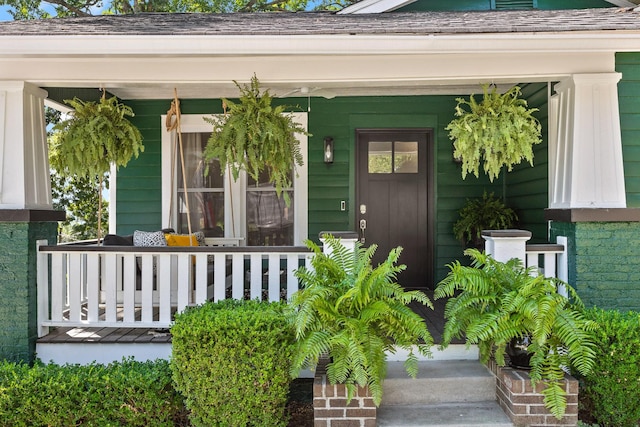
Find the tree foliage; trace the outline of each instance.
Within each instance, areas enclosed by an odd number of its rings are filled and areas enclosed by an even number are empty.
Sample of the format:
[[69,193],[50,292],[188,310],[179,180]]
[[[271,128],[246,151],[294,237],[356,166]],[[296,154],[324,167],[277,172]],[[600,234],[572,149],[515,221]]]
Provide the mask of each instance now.
[[355,2],[355,0],[323,0],[319,1],[303,0],[116,0],[112,1],[96,0],[0,0],[0,5],[9,6],[9,12],[15,20],[28,19],[38,19],[54,17],[87,16],[104,13],[115,14],[129,14],[145,12],[157,12],[180,13],[197,12],[212,13],[274,11],[298,11],[311,9],[318,10],[338,10]]
[[332,360],[327,367],[327,377],[332,384],[345,383],[349,400],[353,397],[357,386],[368,387],[376,405],[380,405],[382,394],[382,382],[386,375],[386,352],[394,353],[398,347],[407,350],[409,355],[405,364],[408,373],[415,378],[417,371],[417,359],[413,349],[424,355],[429,355],[433,340],[422,318],[407,306],[413,300],[433,308],[431,301],[421,291],[406,291],[395,281],[396,275],[406,267],[397,263],[402,248],[393,249],[385,261],[373,268],[371,259],[376,249],[376,244],[366,249],[357,244],[355,253],[345,247],[337,240],[331,237],[324,243],[330,247],[331,253],[326,255],[314,242],[307,242],[307,246],[313,251],[312,268],[301,267],[296,273],[302,284],[302,289],[293,295],[291,304],[295,311],[292,321],[296,332],[297,348],[293,361],[292,376],[296,377],[301,369],[307,367],[314,368],[322,355],[327,354]]
[[494,86],[491,90],[488,85],[483,85],[484,98],[478,103],[472,94],[468,101],[462,98],[455,99],[458,103],[455,109],[455,119],[451,121],[445,129],[449,131],[449,138],[454,141],[454,158],[462,160],[462,179],[470,172],[478,177],[481,162],[484,171],[492,182],[498,176],[504,166],[509,171],[523,160],[528,161],[533,167],[533,145],[541,143],[541,124],[533,115],[538,109],[528,108],[526,100],[522,99],[520,87],[515,86],[503,94],[499,94]]
[[[62,176],[54,168],[51,173],[53,204],[54,209],[66,211],[66,221],[60,225],[59,234],[59,242],[68,242],[96,238],[98,227],[98,210],[101,210],[101,221],[108,222],[108,202],[104,201],[100,202],[101,194],[98,190],[99,176],[92,177]],[[103,181],[108,189],[108,174],[104,174]]]
[[[98,222],[98,210],[101,209],[101,218],[108,222],[108,202],[100,202],[101,195],[97,188],[99,180],[98,176],[88,177],[62,176],[53,166],[50,171],[53,208],[66,213],[66,220],[59,226],[59,241],[66,242],[89,239],[97,236]],[[48,127],[55,125],[61,121],[61,112],[51,108],[45,107],[45,119]],[[108,189],[108,174],[104,174],[103,181]],[[48,133],[48,140],[50,147],[52,143],[51,132]]]
[[[443,337],[443,345],[448,345],[452,339],[465,337],[467,344],[478,344],[481,360],[486,363],[493,356],[498,365],[504,366],[506,348],[511,339],[529,336],[530,340],[528,351],[532,354],[530,378],[533,384],[542,381],[547,387],[542,390],[545,405],[558,420],[564,415],[566,407],[565,391],[560,387],[565,375],[563,367],[572,367],[585,376],[592,370],[596,353],[596,343],[594,332],[598,325],[584,316],[584,308],[574,289],[559,280],[538,275],[532,268],[524,268],[520,260],[514,258],[504,264],[475,249],[468,249],[464,253],[472,258],[472,266],[464,266],[457,261],[449,265],[450,272],[438,285],[433,298],[448,298],[445,309],[446,322]],[[570,300],[557,293],[556,289],[562,283],[569,291]]]

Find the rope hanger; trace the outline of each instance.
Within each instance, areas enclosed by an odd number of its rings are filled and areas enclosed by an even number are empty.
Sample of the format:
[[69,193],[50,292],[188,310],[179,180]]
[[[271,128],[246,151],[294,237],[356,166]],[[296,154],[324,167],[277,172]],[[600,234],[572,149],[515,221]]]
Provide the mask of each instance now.
[[[167,113],[165,126],[168,132],[170,132],[175,130],[178,138],[179,149],[183,186],[185,196],[188,231],[189,235],[192,235],[192,229],[188,191],[185,168],[183,142],[181,128],[181,122],[180,101],[179,101],[176,88],[174,88],[174,97],[171,103],[171,106]],[[170,207],[169,222],[171,223],[173,200],[173,191],[171,191]],[[173,158],[172,159],[171,182],[174,182],[174,176],[175,162]],[[172,157],[175,152],[175,141],[172,149]]]

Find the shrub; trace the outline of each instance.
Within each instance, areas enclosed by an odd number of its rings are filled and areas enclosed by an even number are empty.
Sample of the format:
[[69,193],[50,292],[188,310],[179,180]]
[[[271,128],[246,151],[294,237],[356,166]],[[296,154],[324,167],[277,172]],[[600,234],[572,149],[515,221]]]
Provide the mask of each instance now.
[[71,426],[75,425],[122,426],[172,426],[185,412],[182,398],[172,387],[171,373],[168,361],[140,362],[126,360],[121,363],[106,365],[93,364],[84,366],[78,365],[45,365],[38,362],[34,367],[6,362],[0,363],[0,426]]
[[286,426],[284,411],[290,384],[289,367],[291,362],[294,336],[284,314],[285,304],[249,301],[225,300],[217,303],[207,303],[178,315],[172,328],[173,344],[172,371],[177,388],[185,395],[187,405],[191,411],[191,422],[197,426]]
[[634,312],[621,313],[615,310],[603,310],[595,308],[587,311],[587,316],[599,324],[600,328],[596,331],[598,345],[596,349],[595,365],[591,374],[581,378],[582,386],[581,392],[592,405],[592,416],[604,427],[614,426],[618,427],[637,426],[640,421],[640,313]]

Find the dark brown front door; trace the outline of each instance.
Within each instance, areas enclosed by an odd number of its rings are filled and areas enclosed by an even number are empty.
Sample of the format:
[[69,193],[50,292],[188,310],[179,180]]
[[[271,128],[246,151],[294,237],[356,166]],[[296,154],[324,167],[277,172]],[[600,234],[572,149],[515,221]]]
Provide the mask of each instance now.
[[357,130],[357,187],[356,226],[360,231],[360,236],[366,247],[374,243],[378,245],[374,262],[376,264],[384,260],[392,248],[400,246],[404,249],[399,261],[408,267],[399,275],[398,282],[405,287],[416,288],[432,288],[433,272],[433,247],[431,210],[432,202],[431,178],[432,163],[431,159],[432,131],[427,129]]

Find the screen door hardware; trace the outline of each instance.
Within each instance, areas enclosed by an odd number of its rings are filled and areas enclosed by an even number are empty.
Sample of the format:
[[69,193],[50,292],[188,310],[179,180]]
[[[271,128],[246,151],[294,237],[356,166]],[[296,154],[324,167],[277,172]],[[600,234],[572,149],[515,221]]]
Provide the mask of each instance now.
[[342,211],[346,211],[346,202],[347,201],[343,200],[341,201],[340,202],[340,210]]
[[366,214],[367,208],[365,204],[361,204],[360,207],[360,212],[362,215]]

